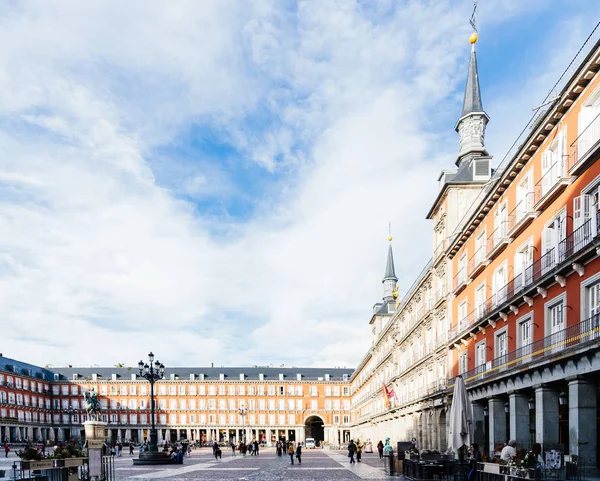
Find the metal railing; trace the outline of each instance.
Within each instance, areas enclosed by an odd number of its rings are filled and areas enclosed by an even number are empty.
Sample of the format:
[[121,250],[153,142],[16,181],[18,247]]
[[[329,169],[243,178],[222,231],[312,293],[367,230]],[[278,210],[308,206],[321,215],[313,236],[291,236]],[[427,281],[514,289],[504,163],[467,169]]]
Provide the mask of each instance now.
[[570,146],[570,155],[568,161],[568,170],[570,170],[580,161],[585,158],[590,151],[600,143],[600,115],[599,113],[581,133]]
[[454,277],[453,282],[453,290],[455,290],[461,285],[466,283],[467,279],[467,271],[466,267],[462,267]]
[[513,210],[509,213],[508,218],[508,231],[511,232],[529,215],[533,213],[534,211],[533,207],[534,203],[534,192],[528,192],[521,201],[519,201]]
[[470,329],[494,312],[512,301],[514,297],[520,295],[525,289],[534,284],[544,276],[554,272],[557,268],[591,243],[597,233],[597,227],[600,220],[600,211],[558,243],[556,248],[551,249],[531,264],[525,267],[522,273],[515,276],[505,285],[501,287],[489,298],[468,314],[449,330],[448,339],[452,340],[465,331]]
[[487,255],[490,256],[495,249],[504,241],[507,239],[508,231],[508,220],[502,220],[496,229],[488,236],[487,243]]
[[550,167],[544,174],[540,180],[536,183],[534,193],[534,203],[537,204],[546,197],[558,183],[566,178],[566,163],[565,159],[566,155],[557,154],[558,159],[554,161]]
[[475,271],[485,262],[486,258],[486,250],[485,246],[480,246],[472,257],[469,261],[469,276]]
[[[587,319],[506,354],[495,358],[491,361],[476,367],[462,374],[463,379],[467,383],[480,380],[506,370],[511,369],[558,354],[562,354],[566,350],[575,348],[589,343],[600,342],[600,314],[596,314]],[[450,378],[447,386],[453,386],[456,378]]]

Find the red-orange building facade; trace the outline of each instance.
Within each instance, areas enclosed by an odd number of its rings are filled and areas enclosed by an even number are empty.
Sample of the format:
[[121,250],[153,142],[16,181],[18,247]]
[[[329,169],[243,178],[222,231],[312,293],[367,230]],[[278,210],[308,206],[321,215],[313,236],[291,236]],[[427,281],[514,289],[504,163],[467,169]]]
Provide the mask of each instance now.
[[[236,441],[257,439],[269,443],[279,439],[302,441],[308,436],[337,445],[349,437],[350,412],[349,369],[279,368],[260,368],[167,368],[164,379],[155,384],[156,423],[160,441],[173,441],[183,439],[203,441]],[[113,441],[141,441],[148,437],[150,425],[150,406],[149,383],[138,375],[135,368],[84,368],[44,369],[0,356],[0,439],[4,441],[60,441],[72,436],[83,436],[82,422],[86,420],[82,396],[86,390],[95,389],[102,406],[102,420],[108,423],[108,437]]]

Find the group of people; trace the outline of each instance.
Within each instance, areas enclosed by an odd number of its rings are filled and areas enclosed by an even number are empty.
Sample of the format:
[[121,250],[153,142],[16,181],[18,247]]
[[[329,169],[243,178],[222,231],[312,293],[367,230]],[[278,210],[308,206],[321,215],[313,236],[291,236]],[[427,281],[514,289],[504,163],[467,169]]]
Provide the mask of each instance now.
[[[470,470],[468,474],[468,481],[477,481],[477,463],[482,461],[482,457],[478,443],[472,443],[469,454]],[[544,467],[544,462],[542,454],[542,448],[540,443],[535,443],[532,447],[532,453],[533,455],[530,467],[535,470],[536,479],[538,479],[541,471]],[[517,440],[511,439],[500,450],[495,453],[502,461],[510,461],[513,457],[517,455]]]
[[[362,452],[364,447],[362,443],[357,438],[356,443],[351,439],[348,445],[348,456],[350,459],[350,464],[354,464],[357,462],[361,462]],[[383,450],[383,446],[380,454],[382,455]],[[355,461],[354,456],[357,456]],[[381,442],[380,440],[380,444],[382,444]],[[378,447],[379,450],[379,444]]]
[[[232,451],[232,456],[236,456],[236,450],[240,452],[244,457],[249,452],[250,455],[259,456],[259,451],[260,443],[254,439],[253,441],[247,444],[242,441],[237,445],[232,441],[229,444]],[[214,447],[217,443],[215,442],[213,445],[213,450],[214,452]]]

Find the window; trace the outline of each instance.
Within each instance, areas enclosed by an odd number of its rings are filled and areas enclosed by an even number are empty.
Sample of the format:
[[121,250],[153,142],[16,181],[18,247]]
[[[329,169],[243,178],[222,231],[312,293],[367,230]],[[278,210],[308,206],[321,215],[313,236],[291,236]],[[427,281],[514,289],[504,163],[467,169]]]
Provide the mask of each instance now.
[[529,285],[532,281],[533,271],[531,267],[533,263],[533,239],[530,239],[517,250],[514,261],[514,288],[516,292],[521,288]]
[[460,284],[466,280],[466,271],[467,255],[465,251],[460,257],[458,263],[458,284]]
[[485,303],[486,299],[485,282],[479,286],[475,292],[475,302],[476,308],[477,318],[481,318],[485,313]]
[[560,179],[565,177],[566,173],[565,165],[566,149],[566,128],[563,128],[557,135],[555,139],[550,145],[542,154],[542,168],[541,191],[542,197],[546,195],[556,184]]
[[560,258],[559,245],[564,249],[564,243],[560,243],[566,238],[566,211],[563,209],[559,214],[546,225],[542,233],[542,255],[541,268],[543,275],[553,268],[557,259],[557,251]]
[[481,372],[485,371],[485,366],[487,361],[486,356],[486,343],[487,342],[483,341],[476,344],[475,349],[475,365],[478,371],[477,372]]
[[462,331],[465,327],[466,329],[467,317],[467,300],[465,299],[459,304],[458,308],[459,330],[460,331]]
[[506,262],[505,262],[495,270],[493,277],[493,284],[492,288],[493,292],[493,305],[497,306],[505,302],[507,298],[508,291],[507,287],[507,266]]
[[531,316],[527,316],[527,317],[519,319],[517,322],[517,346],[520,351],[520,356],[526,356],[530,355],[532,351],[533,333],[533,324]]
[[528,172],[520,181],[517,185],[516,192],[516,200],[515,217],[514,222],[515,224],[519,222],[528,214],[533,211],[533,198],[532,177],[531,172]]
[[495,341],[495,358],[505,358],[499,363],[504,364],[506,357],[508,353],[508,336],[507,331],[508,330],[504,329],[496,334]]
[[565,332],[566,322],[564,308],[566,300],[565,294],[563,294],[545,304],[546,312],[546,319],[545,323],[546,331],[546,347],[551,347],[552,352],[559,352],[564,348],[563,344],[565,337]]
[[507,237],[508,225],[508,215],[507,204],[508,203],[504,202],[497,208],[494,214],[494,226],[493,243],[494,247]]
[[475,243],[475,259],[474,266],[478,266],[480,264],[485,261],[486,255],[486,231],[487,230],[483,229],[476,238]]
[[468,371],[468,353],[466,351],[459,353],[459,357],[458,370],[460,376]]
[[186,386],[184,385],[180,385],[179,388],[179,395],[185,395],[186,393]]

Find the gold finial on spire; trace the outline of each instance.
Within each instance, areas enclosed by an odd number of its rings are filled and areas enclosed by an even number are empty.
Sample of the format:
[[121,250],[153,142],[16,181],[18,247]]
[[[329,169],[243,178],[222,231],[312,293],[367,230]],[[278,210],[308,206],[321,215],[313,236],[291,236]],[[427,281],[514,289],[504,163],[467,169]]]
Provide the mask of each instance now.
[[388,236],[388,240],[390,243],[393,239],[391,232],[391,222],[389,222],[389,226],[388,228],[389,232]]
[[469,40],[470,44],[475,44],[478,40],[478,33],[474,32],[470,35]]

